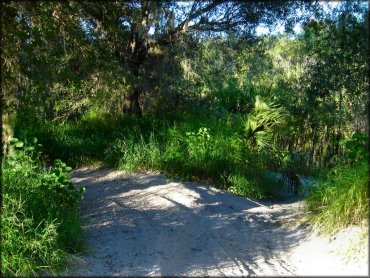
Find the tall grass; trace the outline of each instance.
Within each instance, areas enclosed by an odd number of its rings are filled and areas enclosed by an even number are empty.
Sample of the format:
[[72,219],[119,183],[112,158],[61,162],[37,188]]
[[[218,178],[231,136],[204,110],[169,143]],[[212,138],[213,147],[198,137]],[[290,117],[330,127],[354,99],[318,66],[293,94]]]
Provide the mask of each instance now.
[[2,265],[1,270],[3,276],[31,276],[38,275],[43,271],[53,272],[59,269],[64,265],[67,253],[81,250],[82,246],[81,233],[79,221],[78,202],[81,196],[81,191],[77,191],[73,186],[68,172],[72,169],[59,160],[55,162],[53,167],[47,167],[40,159],[35,138],[32,143],[13,139],[13,153],[3,160],[2,168],[3,196],[1,224],[2,229],[1,238],[1,261]]
[[368,221],[369,209],[369,196],[368,185],[369,181],[368,164],[364,162],[359,162],[349,166],[339,166],[335,167],[321,176],[316,186],[312,190],[310,195],[307,200],[308,207],[312,214],[311,221],[313,225],[317,227],[321,231],[328,234],[333,233],[343,228],[353,225],[360,225]]
[[2,233],[2,250],[1,254],[2,272],[3,276],[27,276],[36,275],[38,271],[42,270],[55,269],[63,265],[66,252],[59,247],[58,240],[57,224],[52,221],[46,221],[38,223],[31,217],[27,215],[25,202],[21,198],[9,197],[6,193],[3,198],[2,221],[1,219]]
[[[65,123],[51,122],[30,122],[26,119],[19,117],[15,130],[17,136],[34,136],[39,137],[51,159],[59,157],[75,166],[97,162],[101,162],[125,170],[134,171],[157,170],[184,180],[200,180],[244,196],[248,195],[259,198],[276,196],[276,190],[271,190],[271,184],[265,185],[258,182],[265,174],[257,151],[248,149],[240,133],[243,132],[243,124],[244,118],[238,115],[230,114],[202,117],[189,115],[172,119],[166,119],[123,117],[113,118],[102,113],[90,112],[79,120]],[[277,187],[281,185],[273,183]]]

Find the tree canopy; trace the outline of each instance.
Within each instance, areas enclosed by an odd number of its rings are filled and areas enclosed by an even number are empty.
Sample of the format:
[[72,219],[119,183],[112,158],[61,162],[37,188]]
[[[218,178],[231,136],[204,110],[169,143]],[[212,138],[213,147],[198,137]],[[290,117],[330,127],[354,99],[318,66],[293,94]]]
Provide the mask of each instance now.
[[[368,65],[366,57],[368,49],[368,7],[361,2],[349,1],[341,2],[326,12],[322,2],[285,1],[143,1],[82,2],[78,1],[58,2],[6,2],[2,6],[3,60],[3,86],[5,111],[23,111],[39,119],[66,120],[77,118],[93,107],[103,108],[116,116],[127,114],[161,116],[175,110],[179,113],[198,113],[200,106],[221,112],[247,114],[252,112],[256,95],[269,98],[288,109],[291,141],[288,145],[311,150],[311,159],[325,153],[327,157],[337,154],[340,148],[339,142],[354,130],[358,131],[366,129],[366,115],[368,108],[364,100],[368,84]],[[285,35],[257,35],[257,26],[272,26],[285,25]],[[295,35],[293,29],[299,23],[302,27],[302,32]],[[308,140],[298,140],[303,133]]]

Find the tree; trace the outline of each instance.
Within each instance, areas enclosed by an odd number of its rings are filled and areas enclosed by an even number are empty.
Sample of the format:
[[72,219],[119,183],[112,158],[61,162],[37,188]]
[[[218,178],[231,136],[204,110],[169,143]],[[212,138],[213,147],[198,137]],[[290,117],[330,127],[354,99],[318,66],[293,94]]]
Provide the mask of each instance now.
[[364,122],[366,99],[368,84],[368,65],[367,61],[368,45],[368,12],[366,6],[356,2],[343,2],[330,16],[322,20],[313,20],[305,25],[305,32],[302,38],[304,45],[304,51],[310,58],[301,82],[306,96],[307,104],[305,110],[312,124],[317,123],[313,130],[323,129],[327,130],[326,140],[330,142],[330,147],[327,154],[328,158],[338,154],[340,150],[340,142],[345,135],[349,136],[349,124],[355,120],[353,116],[357,114],[357,118],[361,118],[360,122]]
[[56,2],[52,3],[38,2],[13,2],[3,4],[3,18],[2,33],[4,41],[4,65],[4,93],[6,106],[5,111],[20,110],[26,108],[34,112],[35,116],[51,119],[65,114],[67,116],[73,109],[71,107],[81,106],[83,101],[88,95],[82,95],[79,90],[91,74],[91,66],[94,49],[90,46],[80,25],[76,11],[73,7]]
[[103,2],[97,3],[82,2],[72,3],[80,6],[83,18],[89,27],[89,34],[97,41],[104,41],[106,48],[113,52],[123,68],[129,70],[129,76],[131,91],[126,93],[125,101],[123,109],[128,113],[140,115],[142,111],[138,99],[153,82],[155,78],[159,78],[155,68],[148,69],[148,61],[159,65],[166,62],[164,58],[167,51],[180,41],[220,33],[231,32],[244,36],[251,36],[253,28],[262,22],[272,23],[278,19],[287,18],[287,25],[291,25],[295,18],[289,16],[302,2],[256,2],[226,1],[222,0],[185,2],[169,1],[150,1],[143,0],[137,1],[123,2],[119,1],[107,3]]
[[[233,35],[237,37],[250,38],[254,36],[253,30],[259,23],[272,24],[283,18],[288,28],[298,19],[293,16],[297,8],[304,5],[304,1],[284,2],[277,1],[255,2],[231,1],[222,0],[185,2],[171,1],[157,1],[137,0],[139,1],[79,2],[13,2],[4,4],[3,31],[4,41],[15,42],[16,47],[6,44],[5,55],[8,61],[16,61],[10,66],[14,69],[19,68],[19,72],[29,82],[28,86],[20,86],[19,77],[17,82],[8,81],[22,89],[9,89],[7,94],[15,99],[23,99],[23,104],[31,107],[38,103],[46,102],[50,108],[40,107],[39,115],[50,118],[68,118],[74,110],[82,109],[91,93],[96,91],[92,84],[101,87],[99,83],[103,73],[105,82],[122,84],[116,88],[123,97],[122,108],[126,113],[141,115],[142,111],[139,100],[144,93],[158,93],[159,83],[169,75],[168,67],[173,69],[171,77],[175,76],[175,72],[183,70],[178,60],[172,58],[183,48],[178,45],[191,46],[208,37]],[[310,3],[304,6],[314,6]]]

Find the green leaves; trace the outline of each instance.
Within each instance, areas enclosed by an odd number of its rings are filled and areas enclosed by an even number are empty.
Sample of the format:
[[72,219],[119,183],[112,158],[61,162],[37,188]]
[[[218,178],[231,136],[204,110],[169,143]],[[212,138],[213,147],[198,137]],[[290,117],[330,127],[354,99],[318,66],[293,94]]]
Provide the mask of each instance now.
[[263,151],[273,148],[272,141],[275,130],[274,128],[284,123],[286,116],[286,112],[282,107],[278,107],[275,103],[263,101],[261,97],[257,95],[256,98],[254,110],[247,117],[244,124],[244,132],[243,137],[246,142],[253,148]]
[[20,141],[21,142],[17,142],[13,145],[17,148],[22,148],[24,145],[24,143]]
[[369,138],[363,134],[361,133],[354,133],[352,137],[352,141],[353,140],[357,142],[366,142],[364,143],[368,142]]
[[346,142],[345,145],[347,150],[347,154],[350,159],[354,161],[357,161],[363,159],[365,160],[368,159],[368,154],[367,150],[368,146],[368,137],[361,133],[354,133],[351,139]]
[[67,172],[68,172],[72,171],[72,167],[67,166],[67,168],[66,166],[64,170]]
[[34,168],[38,166],[36,165],[39,161],[40,152],[41,144],[36,144],[38,139],[34,138],[30,138],[32,139],[22,141],[17,138],[13,138],[9,140],[12,150],[5,160],[5,163],[13,167],[13,170],[16,170],[25,166],[29,166]]
[[13,138],[10,143],[15,147],[10,156],[5,157],[3,167],[4,201],[1,209],[2,213],[1,226],[3,227],[2,234],[2,248],[5,252],[2,258],[2,272],[11,276],[24,276],[37,275],[36,270],[48,268],[52,270],[62,262],[66,251],[77,250],[81,241],[81,237],[79,233],[78,202],[83,194],[84,188],[75,189],[69,173],[72,169],[60,160],[56,160],[52,168],[45,167],[45,163],[41,159],[38,150],[37,138],[21,140]]
[[208,147],[209,141],[211,137],[209,133],[209,129],[205,127],[200,127],[197,133],[193,132],[186,132],[185,142],[186,142],[188,146],[188,150],[190,157],[196,158],[205,157],[208,153]]
[[[37,138],[32,138],[22,141],[17,138],[13,138],[9,141],[14,150],[10,156],[6,157],[5,161],[6,165],[10,166],[12,171],[19,173],[23,173],[25,169],[32,169],[32,171],[27,172],[27,175],[36,175],[41,164],[41,160],[40,157],[41,153],[39,150],[42,145],[36,143],[38,142]],[[61,199],[65,199],[78,200],[81,196],[83,189],[78,191],[74,189],[71,179],[71,175],[72,167],[68,166],[64,162],[59,159],[54,160],[52,170],[42,176],[40,186],[52,190],[58,191],[58,194]],[[34,190],[31,187],[30,190]]]
[[72,167],[67,166],[66,163],[62,162],[60,159],[56,159],[55,161],[54,159],[54,167],[56,167],[56,169],[66,172],[68,172],[72,171]]
[[22,148],[24,146],[24,142],[19,140],[18,138],[12,138],[10,141],[11,146],[15,147],[16,148]]

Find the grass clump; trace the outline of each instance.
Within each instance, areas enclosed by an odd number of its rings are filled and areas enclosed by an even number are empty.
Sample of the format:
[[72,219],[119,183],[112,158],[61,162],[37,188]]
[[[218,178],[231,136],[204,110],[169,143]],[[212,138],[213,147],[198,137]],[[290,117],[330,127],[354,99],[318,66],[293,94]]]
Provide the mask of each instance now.
[[343,228],[353,225],[360,225],[368,219],[369,210],[368,173],[368,164],[364,162],[359,162],[355,164],[347,166],[339,166],[335,167],[326,173],[322,175],[317,184],[312,190],[307,200],[309,210],[312,214],[311,222],[321,231],[327,234],[331,234],[336,232]]
[[62,265],[65,253],[58,245],[58,235],[56,222],[50,221],[46,221],[38,223],[32,218],[27,216],[25,209],[25,203],[21,198],[17,199],[5,195],[3,199],[2,232],[2,273],[6,276],[23,276],[36,275],[36,271],[50,268],[52,266],[55,268]]
[[114,155],[118,158],[118,168],[124,170],[132,171],[133,170],[143,170],[160,169],[160,162],[161,154],[160,145],[153,135],[151,135],[147,143],[142,135],[137,142],[130,140],[117,140],[113,145],[113,151]]
[[83,189],[77,191],[71,182],[70,175],[71,168],[61,161],[57,159],[52,167],[46,167],[40,158],[40,145],[35,138],[30,141],[23,142],[15,138],[12,141],[12,153],[3,160],[2,168],[3,180],[3,196],[1,226],[2,226],[1,241],[2,248],[1,257],[2,267],[1,271],[4,276],[37,276],[43,271],[52,272],[58,270],[64,265],[67,253],[82,250],[81,232],[79,222],[78,202],[81,197]]
[[231,175],[227,177],[227,182],[231,185],[228,189],[229,192],[239,195],[244,196],[248,196],[257,198],[261,198],[265,196],[265,195],[261,187],[257,184],[255,180],[247,179],[245,176],[236,174],[237,175]]
[[356,133],[345,143],[346,151],[342,161],[345,162],[323,173],[319,179],[317,185],[311,190],[310,195],[307,200],[308,207],[312,214],[311,222],[322,232],[327,234],[331,234],[352,225],[359,226],[365,222],[368,226],[369,204],[369,196],[368,185],[369,181],[368,152],[368,137],[360,133]]

